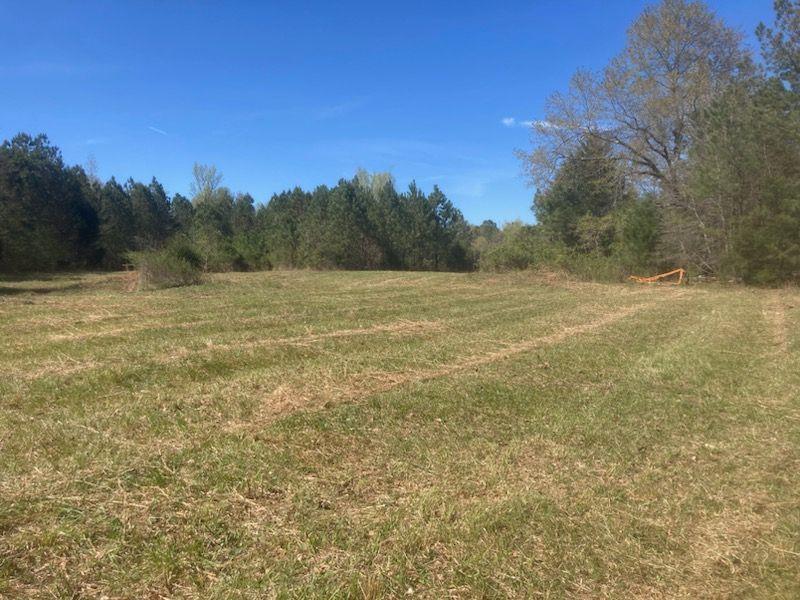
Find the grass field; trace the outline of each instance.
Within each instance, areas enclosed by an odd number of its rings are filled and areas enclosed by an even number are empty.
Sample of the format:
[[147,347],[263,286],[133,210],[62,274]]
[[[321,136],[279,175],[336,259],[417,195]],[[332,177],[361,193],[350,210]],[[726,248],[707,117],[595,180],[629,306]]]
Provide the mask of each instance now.
[[800,598],[800,292],[693,286],[680,288],[545,282],[528,275],[274,272],[217,276],[200,287],[126,294],[122,275],[88,275],[0,282],[0,596],[80,597],[521,598],[545,597]]

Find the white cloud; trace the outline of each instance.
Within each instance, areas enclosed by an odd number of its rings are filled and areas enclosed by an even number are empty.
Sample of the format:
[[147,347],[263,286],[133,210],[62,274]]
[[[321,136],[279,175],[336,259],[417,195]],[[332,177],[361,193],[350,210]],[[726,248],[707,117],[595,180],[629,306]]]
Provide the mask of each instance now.
[[551,128],[557,128],[557,126],[545,120],[518,120],[513,117],[506,117],[501,120],[501,124],[510,128],[512,127],[531,128],[535,126],[546,129]]
[[156,133],[165,136],[169,135],[165,131],[158,128],[152,126],[148,126],[148,129]]
[[533,126],[538,123],[537,121],[527,120],[518,120],[513,117],[504,117],[501,121],[502,125],[509,128],[516,127],[529,128]]

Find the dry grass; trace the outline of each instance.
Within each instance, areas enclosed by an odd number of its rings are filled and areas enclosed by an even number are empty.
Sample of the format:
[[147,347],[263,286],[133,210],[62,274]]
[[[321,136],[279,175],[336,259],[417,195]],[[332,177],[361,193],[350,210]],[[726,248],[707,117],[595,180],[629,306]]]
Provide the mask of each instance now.
[[195,288],[126,294],[124,276],[85,275],[3,283],[0,308],[0,596],[129,598],[346,597],[796,598],[800,593],[800,379],[797,293],[714,287],[687,288],[598,285],[536,275],[275,272],[268,274],[226,274]]

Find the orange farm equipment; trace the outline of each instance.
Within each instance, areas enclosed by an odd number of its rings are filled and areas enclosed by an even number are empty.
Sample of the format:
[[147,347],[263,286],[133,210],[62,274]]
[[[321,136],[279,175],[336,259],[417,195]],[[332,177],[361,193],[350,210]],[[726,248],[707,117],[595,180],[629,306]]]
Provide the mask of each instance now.
[[[686,272],[682,267],[671,271],[650,277],[630,276],[629,279],[638,283],[657,283],[661,282],[676,285],[684,283],[686,275]],[[676,280],[673,277],[677,276]],[[671,281],[668,278],[673,278]]]

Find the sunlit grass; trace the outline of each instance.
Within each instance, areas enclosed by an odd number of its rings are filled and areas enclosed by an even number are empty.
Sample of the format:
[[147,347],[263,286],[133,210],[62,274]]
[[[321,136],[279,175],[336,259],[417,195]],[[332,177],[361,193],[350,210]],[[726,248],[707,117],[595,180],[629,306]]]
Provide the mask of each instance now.
[[539,281],[527,275],[278,272],[218,276],[198,287],[126,294],[123,276],[88,275],[0,283],[0,595],[50,597],[538,597],[796,597],[800,590],[800,392],[797,292],[707,287],[647,287]]

